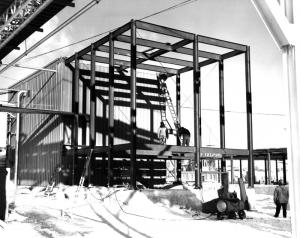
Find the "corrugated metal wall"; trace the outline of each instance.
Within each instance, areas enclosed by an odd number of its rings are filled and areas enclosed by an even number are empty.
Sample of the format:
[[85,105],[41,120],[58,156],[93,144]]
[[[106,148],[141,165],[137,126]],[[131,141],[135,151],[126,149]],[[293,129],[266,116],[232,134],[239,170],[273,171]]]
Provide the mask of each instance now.
[[[63,165],[66,171],[65,175],[70,179],[70,173],[71,169],[69,158],[63,158],[63,145],[71,145],[71,137],[72,119],[56,115],[36,114],[21,114],[21,127],[19,161],[19,184],[26,185],[46,185],[53,174],[57,166]],[[72,105],[72,84],[73,74],[71,69],[64,64],[63,60],[57,60],[46,67],[55,70],[59,73],[40,71],[28,77],[11,87],[16,89],[29,90],[31,94],[22,100],[22,106],[27,108],[44,109],[64,111],[71,111]],[[159,102],[160,98],[157,85],[156,75],[138,71],[137,88],[137,125],[138,129],[137,134],[139,143],[158,143],[156,132],[160,122],[160,109]],[[130,143],[130,91],[129,80],[124,77],[115,78],[115,95],[114,100],[115,118],[115,133],[114,144]],[[96,70],[96,94],[97,98],[96,125],[96,146],[108,145],[108,79],[104,77],[98,72],[107,73],[109,68],[103,66],[97,65]],[[90,64],[80,64],[80,86],[79,90],[80,94],[79,112],[83,114],[89,115],[90,109],[89,96]],[[78,141],[78,145],[89,145],[89,127],[88,118],[81,117],[79,125]],[[56,174],[57,179],[64,180],[64,176]],[[16,102],[16,95],[11,97],[11,102]],[[12,145],[15,144],[13,139]]]
[[[62,117],[58,115],[36,114],[21,114],[20,118],[20,133],[19,156],[19,184],[24,185],[43,185],[47,184],[54,171],[57,166],[61,165],[62,161],[63,126]],[[11,87],[15,89],[29,90],[29,95],[22,99],[22,107],[38,109],[59,110],[64,110],[70,107],[69,93],[62,97],[63,90],[70,92],[70,87],[63,87],[65,80],[70,78],[70,71],[65,68],[61,60],[57,60],[46,67],[50,69],[58,70],[58,74],[54,72],[44,71],[37,72]],[[16,94],[11,99],[12,102],[16,102]],[[12,141],[13,146],[16,141]]]

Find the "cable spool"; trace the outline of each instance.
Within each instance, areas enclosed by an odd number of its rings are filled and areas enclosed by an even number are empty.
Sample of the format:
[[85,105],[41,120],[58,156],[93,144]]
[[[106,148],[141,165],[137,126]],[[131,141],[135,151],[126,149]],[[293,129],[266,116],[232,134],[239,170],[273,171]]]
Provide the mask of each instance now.
[[217,208],[218,212],[220,212],[221,213],[226,211],[227,207],[227,205],[225,201],[223,200],[219,200],[217,203]]

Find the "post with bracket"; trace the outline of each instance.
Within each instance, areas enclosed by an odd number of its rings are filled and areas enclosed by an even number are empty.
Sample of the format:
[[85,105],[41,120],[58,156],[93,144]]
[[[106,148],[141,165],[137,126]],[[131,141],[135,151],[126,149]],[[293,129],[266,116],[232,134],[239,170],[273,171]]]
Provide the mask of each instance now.
[[[180,74],[177,74],[176,77],[176,111],[177,115],[178,123],[181,124],[181,97],[180,92],[181,94],[180,81]],[[181,161],[182,160],[178,159],[176,165],[176,174],[177,182],[181,183]],[[180,146],[181,144],[181,142],[177,131],[177,145]]]
[[194,105],[194,145],[196,149],[195,156],[195,187],[197,188],[201,188],[202,186],[201,174],[202,166],[200,156],[201,134],[201,106],[200,89],[201,85],[200,80],[200,70],[199,66],[198,47],[198,36],[194,34],[193,51],[193,83]]

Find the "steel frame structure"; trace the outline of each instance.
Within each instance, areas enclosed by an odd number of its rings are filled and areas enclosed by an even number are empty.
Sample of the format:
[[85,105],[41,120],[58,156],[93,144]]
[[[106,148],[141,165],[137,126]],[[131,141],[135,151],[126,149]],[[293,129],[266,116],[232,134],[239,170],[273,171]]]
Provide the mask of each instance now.
[[[108,154],[108,170],[115,153],[123,151],[129,151],[131,164],[130,168],[131,186],[136,189],[136,175],[137,171],[136,162],[137,156],[146,154],[156,156],[162,152],[166,153],[181,152],[194,156],[196,164],[195,173],[196,187],[202,187],[201,174],[201,164],[200,151],[219,151],[223,156],[221,169],[225,170],[225,158],[231,155],[243,155],[248,157],[248,176],[249,186],[253,187],[254,181],[253,141],[252,128],[252,106],[250,60],[250,47],[245,45],[195,34],[137,20],[131,21],[71,56],[65,60],[66,65],[70,65],[74,68],[72,110],[75,115],[73,127],[73,155],[86,152],[78,151],[77,137],[79,121],[79,101],[80,61],[89,61],[91,66],[90,91],[90,145],[96,153],[95,142],[96,135],[95,126],[96,99],[95,86],[95,63],[101,63],[109,66],[109,73],[105,75],[109,80],[109,146],[98,148],[99,152]],[[194,147],[169,146],[157,145],[141,145],[137,143],[137,136],[136,113],[137,105],[136,90],[137,78],[136,73],[137,69],[166,73],[170,76],[176,76],[177,84],[176,91],[176,105],[180,105],[180,75],[186,72],[193,71],[194,120]],[[225,149],[225,119],[224,96],[224,60],[244,53],[245,69],[247,128],[247,150]],[[220,148],[204,148],[201,144],[201,68],[213,63],[219,63],[219,93],[220,103],[219,107],[220,115]],[[128,77],[130,81],[130,112],[131,144],[114,145],[112,139],[114,135],[113,129],[114,125],[114,78],[119,77],[115,71],[116,67],[123,69],[129,69],[130,73]],[[175,44],[163,41],[144,39],[138,36],[138,30],[170,38],[176,39]],[[226,49],[225,53],[220,54],[198,49],[200,44]],[[164,67],[150,63],[158,60],[174,67]],[[188,61],[182,57],[168,56],[169,52],[193,58]],[[129,45],[128,49],[121,47],[115,47],[118,42]],[[130,60],[116,58],[120,55]],[[180,115],[180,107],[177,107],[177,114]],[[106,56],[99,56],[99,52]],[[141,52],[141,48],[146,49]]]

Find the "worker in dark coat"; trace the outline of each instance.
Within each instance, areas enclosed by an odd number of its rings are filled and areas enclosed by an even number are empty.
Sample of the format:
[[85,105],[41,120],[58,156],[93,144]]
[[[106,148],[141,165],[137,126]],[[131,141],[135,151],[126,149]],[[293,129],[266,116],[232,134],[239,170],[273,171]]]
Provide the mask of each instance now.
[[4,155],[5,151],[1,149],[0,152],[1,152],[0,159],[0,220],[5,221],[6,207],[6,177],[7,173],[6,166],[6,156]]
[[289,198],[289,191],[288,187],[284,185],[282,180],[279,180],[278,182],[278,186],[275,188],[274,193],[274,202],[276,205],[276,212],[274,216],[274,217],[278,217],[280,213],[281,208],[282,206],[283,212],[283,217],[286,218],[287,214],[287,206]]
[[190,140],[190,131],[187,129],[183,127],[180,127],[178,130],[178,137],[181,138],[182,136],[182,146],[189,146]]

